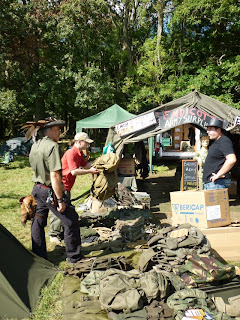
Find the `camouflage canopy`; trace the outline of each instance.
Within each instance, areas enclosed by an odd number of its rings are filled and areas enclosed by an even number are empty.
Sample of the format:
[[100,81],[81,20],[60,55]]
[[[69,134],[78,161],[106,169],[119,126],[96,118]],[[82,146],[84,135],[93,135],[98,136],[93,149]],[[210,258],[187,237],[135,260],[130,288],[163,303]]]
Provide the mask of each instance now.
[[121,153],[124,144],[134,143],[156,135],[177,126],[187,123],[193,124],[201,130],[206,130],[206,127],[212,118],[217,118],[224,121],[224,128],[227,130],[233,130],[233,129],[240,118],[240,111],[210,97],[195,91],[188,94],[187,95],[141,114],[127,121],[122,122],[110,127],[106,143],[110,142],[115,148],[117,154]]

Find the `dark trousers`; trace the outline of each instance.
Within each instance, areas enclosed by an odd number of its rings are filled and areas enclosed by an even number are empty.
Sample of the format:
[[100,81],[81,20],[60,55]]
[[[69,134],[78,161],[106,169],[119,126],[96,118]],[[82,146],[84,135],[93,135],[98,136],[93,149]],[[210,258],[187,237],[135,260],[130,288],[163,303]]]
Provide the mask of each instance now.
[[78,220],[78,215],[75,210],[73,206],[66,205],[66,210],[62,213],[58,212],[56,207],[54,205],[48,204],[46,202],[48,195],[49,189],[48,189],[40,184],[36,184],[32,190],[32,194],[37,202],[36,216],[34,217],[31,228],[32,244],[32,251],[39,256],[47,259],[47,255],[45,235],[45,231],[44,229],[47,223],[48,211],[51,210],[62,222],[64,226],[64,239],[66,250],[66,254],[69,262],[76,262],[80,260],[81,254],[81,242],[79,225]]

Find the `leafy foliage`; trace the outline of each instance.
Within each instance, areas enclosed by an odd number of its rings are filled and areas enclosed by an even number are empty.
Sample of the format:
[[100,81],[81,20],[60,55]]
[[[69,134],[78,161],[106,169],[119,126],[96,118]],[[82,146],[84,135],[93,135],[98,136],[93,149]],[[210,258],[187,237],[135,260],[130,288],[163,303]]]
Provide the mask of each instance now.
[[239,107],[240,88],[239,83],[239,43],[238,39],[240,34],[239,7],[237,0],[138,0],[96,0],[80,1],[74,0],[48,1],[42,0],[32,1],[2,0],[0,10],[0,72],[1,98],[0,121],[9,129],[5,132],[0,130],[0,135],[13,133],[17,123],[52,115],[66,120],[72,132],[75,121],[105,109],[115,102],[130,110],[139,113],[196,89],[233,106]]

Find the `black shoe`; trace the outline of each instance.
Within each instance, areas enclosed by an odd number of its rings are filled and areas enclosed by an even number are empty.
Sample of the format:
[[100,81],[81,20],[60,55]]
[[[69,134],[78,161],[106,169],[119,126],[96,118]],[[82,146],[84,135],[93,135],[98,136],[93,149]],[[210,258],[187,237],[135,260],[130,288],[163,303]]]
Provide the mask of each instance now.
[[78,260],[73,262],[74,261],[69,261],[69,259],[67,259],[67,261],[68,265],[73,266],[74,266],[80,261],[86,259],[85,256],[84,256],[81,254],[79,259]]

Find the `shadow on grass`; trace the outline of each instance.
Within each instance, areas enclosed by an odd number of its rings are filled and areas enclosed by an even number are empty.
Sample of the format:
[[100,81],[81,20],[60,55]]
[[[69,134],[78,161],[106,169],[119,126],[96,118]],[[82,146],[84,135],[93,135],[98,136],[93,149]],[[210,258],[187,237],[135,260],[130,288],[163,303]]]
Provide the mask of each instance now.
[[138,187],[138,191],[146,192],[150,194],[151,200],[151,206],[154,206],[160,203],[170,202],[170,192],[175,191],[176,187],[176,180],[174,176],[166,176],[164,177],[159,177],[142,180],[137,180]]
[[13,199],[17,201],[18,202],[21,197],[19,194],[11,193],[7,193],[9,194],[0,194],[0,199]]
[[60,246],[56,245],[53,251],[48,251],[48,260],[52,263],[57,266],[59,266],[59,264],[66,261],[66,255],[65,246]]
[[25,156],[15,156],[14,159],[14,161],[9,163],[8,165],[2,166],[5,170],[22,169],[28,167],[30,167],[29,158]]

